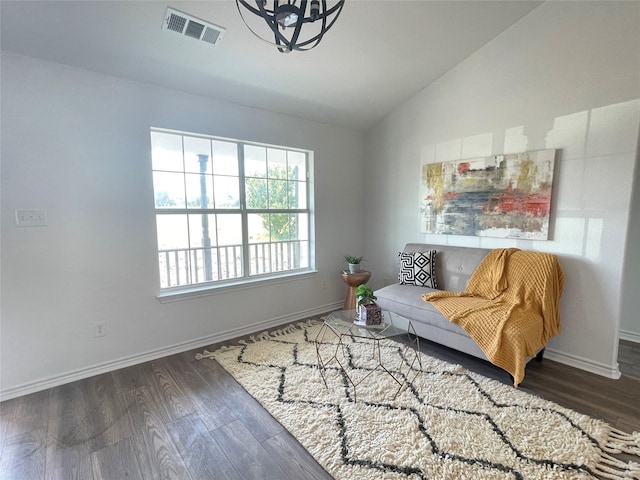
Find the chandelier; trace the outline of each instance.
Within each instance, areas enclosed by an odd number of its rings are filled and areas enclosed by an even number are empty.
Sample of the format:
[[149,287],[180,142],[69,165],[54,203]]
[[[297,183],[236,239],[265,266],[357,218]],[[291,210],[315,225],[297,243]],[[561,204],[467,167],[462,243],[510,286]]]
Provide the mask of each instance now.
[[[272,0],[236,0],[237,8],[244,23],[255,36],[268,43],[277,47],[280,52],[287,53],[295,50],[302,51],[309,50],[319,44],[325,34],[334,24],[341,12],[345,0],[338,0],[328,9],[326,0]],[[250,25],[245,17],[247,10],[265,21],[270,30],[269,35],[274,40],[268,39],[257,33]],[[245,9],[244,15],[241,6]]]

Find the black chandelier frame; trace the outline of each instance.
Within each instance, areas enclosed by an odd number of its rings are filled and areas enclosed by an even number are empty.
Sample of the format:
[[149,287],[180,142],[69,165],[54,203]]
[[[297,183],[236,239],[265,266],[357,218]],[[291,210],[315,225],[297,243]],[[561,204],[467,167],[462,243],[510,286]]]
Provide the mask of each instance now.
[[[275,46],[283,53],[310,50],[319,44],[325,34],[334,24],[342,10],[345,0],[338,0],[335,5],[327,9],[327,0],[300,0],[298,6],[298,0],[273,0],[273,8],[268,8],[268,0],[256,0],[250,3],[246,0],[236,0],[236,4],[241,17],[246,26],[255,36],[269,44]],[[275,41],[269,41],[249,26],[242,12],[241,6],[265,20]],[[310,38],[300,40],[303,24],[309,24],[320,21],[320,32]],[[295,24],[285,25],[286,20],[295,17]],[[309,16],[305,16],[308,4],[312,5]],[[291,29],[290,36],[284,34]]]

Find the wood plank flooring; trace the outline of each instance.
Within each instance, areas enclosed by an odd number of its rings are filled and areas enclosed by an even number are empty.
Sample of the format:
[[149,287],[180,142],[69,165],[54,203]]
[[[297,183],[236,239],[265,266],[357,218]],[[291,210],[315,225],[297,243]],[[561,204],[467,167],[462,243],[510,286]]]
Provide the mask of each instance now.
[[640,343],[637,343],[626,340],[620,340],[619,345],[619,368],[623,374],[640,379]]
[[[213,360],[198,361],[194,358],[199,349],[123,369],[0,403],[0,477],[4,480],[31,480],[86,479],[90,480],[157,479],[327,479],[331,478],[283,427],[277,422]],[[602,419],[625,431],[640,431],[640,378],[625,374],[620,380],[611,380],[548,360],[530,363],[521,389],[591,416]],[[509,384],[509,375],[487,363],[427,341],[421,341],[421,349],[432,356],[463,365],[469,369]],[[637,357],[629,354],[631,368],[638,369]],[[629,348],[636,356],[640,346],[631,343]]]

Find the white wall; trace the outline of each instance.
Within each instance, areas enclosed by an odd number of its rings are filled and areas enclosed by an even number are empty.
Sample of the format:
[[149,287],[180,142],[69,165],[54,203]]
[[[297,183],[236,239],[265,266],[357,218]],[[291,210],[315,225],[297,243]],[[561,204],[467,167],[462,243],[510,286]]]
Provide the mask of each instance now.
[[[608,376],[617,377],[617,346],[625,249],[640,119],[640,2],[546,2],[388,116],[366,134],[367,182],[366,199],[369,213],[365,238],[365,255],[374,261],[370,266],[378,275],[371,284],[375,287],[394,282],[397,270],[396,254],[408,241],[496,248],[509,246],[558,253],[567,278],[561,304],[563,331],[549,342],[548,357]],[[420,164],[537,149],[557,148],[550,240],[534,242],[459,236],[420,235],[418,216]],[[638,312],[637,283],[634,304]]]
[[631,204],[630,221],[627,237],[623,275],[620,338],[640,343],[640,298],[638,294],[640,287],[640,145],[638,148],[636,163],[633,193]]
[[[363,134],[112,77],[2,52],[1,264],[0,385],[4,399],[79,377],[276,324],[341,306],[346,288],[339,275],[345,254],[362,252],[360,212],[361,182],[356,181],[363,158]],[[316,257],[317,274],[295,281],[164,304],[155,299],[159,289],[151,170],[149,129],[153,126],[309,149],[315,151]],[[14,220],[14,209],[46,208],[48,227],[16,228]],[[105,320],[107,336],[94,339],[93,322]]]

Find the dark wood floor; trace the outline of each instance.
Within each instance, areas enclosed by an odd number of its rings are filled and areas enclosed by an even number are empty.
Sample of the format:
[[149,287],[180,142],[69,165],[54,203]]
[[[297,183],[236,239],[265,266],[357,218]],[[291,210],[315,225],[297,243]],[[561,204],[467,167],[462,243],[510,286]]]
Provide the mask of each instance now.
[[637,343],[625,340],[620,340],[619,347],[619,367],[622,373],[628,376],[631,376],[640,379],[640,343]]
[[[74,479],[261,479],[327,479],[331,478],[284,429],[213,360],[195,361],[196,350],[105,374],[0,403],[0,478],[5,480]],[[625,431],[640,431],[640,379],[625,375],[619,380],[611,380],[544,359],[541,363],[532,362],[527,368],[527,376],[519,388],[578,411],[606,421]],[[472,370],[509,384],[509,375],[487,363],[423,340],[421,349],[436,357],[461,364]]]

